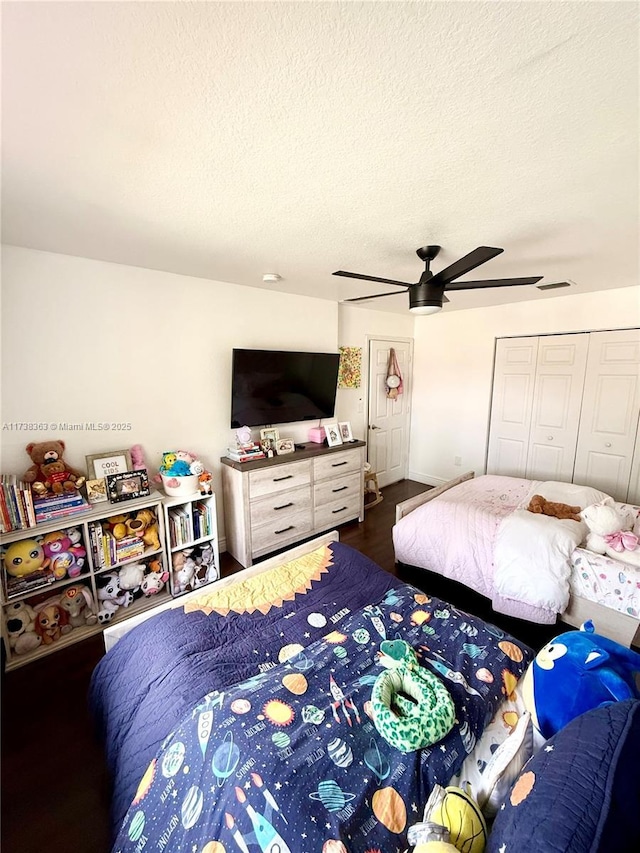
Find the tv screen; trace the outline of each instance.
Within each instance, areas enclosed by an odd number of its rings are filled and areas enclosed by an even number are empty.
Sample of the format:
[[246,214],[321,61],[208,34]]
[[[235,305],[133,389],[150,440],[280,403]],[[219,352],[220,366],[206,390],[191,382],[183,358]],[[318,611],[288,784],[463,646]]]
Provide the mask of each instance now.
[[232,363],[232,390],[231,427],[271,425],[333,417],[334,413],[339,360],[339,353],[295,352],[267,350],[234,349]]

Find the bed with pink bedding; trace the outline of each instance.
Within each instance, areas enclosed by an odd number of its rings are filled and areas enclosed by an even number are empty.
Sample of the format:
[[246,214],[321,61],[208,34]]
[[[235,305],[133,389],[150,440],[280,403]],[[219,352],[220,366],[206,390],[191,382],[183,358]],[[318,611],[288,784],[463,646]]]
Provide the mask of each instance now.
[[595,616],[601,634],[605,624],[609,635],[628,644],[638,631],[640,608],[640,571],[580,547],[587,528],[580,522],[553,519],[525,512],[532,494],[540,493],[549,499],[583,507],[602,499],[604,493],[584,486],[493,475],[474,476],[470,473],[398,505],[393,536],[396,563],[425,569],[460,583],[490,600],[494,611],[538,623],[554,623],[558,617],[572,625]]

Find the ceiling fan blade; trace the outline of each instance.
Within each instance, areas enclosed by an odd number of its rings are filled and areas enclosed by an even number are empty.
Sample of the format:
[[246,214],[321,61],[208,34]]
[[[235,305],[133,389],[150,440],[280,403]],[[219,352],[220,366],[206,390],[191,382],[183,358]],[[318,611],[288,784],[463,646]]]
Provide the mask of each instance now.
[[430,279],[430,283],[434,285],[445,285],[481,265],[504,251],[502,248],[482,247],[477,248],[449,266],[437,273]]
[[404,282],[366,275],[339,270],[331,274],[335,275],[377,282],[384,283],[406,287],[410,287],[411,283]]
[[534,284],[541,280],[543,276],[529,277],[507,279],[486,280],[478,281],[467,281],[454,283],[446,287],[446,291],[466,290],[507,286],[530,285]]
[[366,296],[348,299],[342,300],[345,302],[353,302],[376,298],[384,296],[394,295],[394,296],[399,294],[399,292],[391,292],[369,295],[371,296]]
[[446,303],[450,302],[450,301],[443,293],[442,299],[442,303]]

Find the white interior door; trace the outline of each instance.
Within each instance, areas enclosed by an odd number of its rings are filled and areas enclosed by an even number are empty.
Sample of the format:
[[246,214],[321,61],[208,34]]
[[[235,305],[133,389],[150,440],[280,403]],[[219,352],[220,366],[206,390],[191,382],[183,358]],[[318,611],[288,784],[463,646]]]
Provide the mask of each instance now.
[[640,406],[640,330],[620,330],[611,332],[592,332],[590,336],[585,387],[574,474],[574,482],[587,484],[600,489],[622,502],[627,498]]
[[487,473],[524,478],[526,470],[538,350],[538,337],[524,337],[515,339],[497,339],[496,347],[487,466]]
[[539,341],[527,464],[525,476],[531,479],[571,482],[573,475],[589,338],[588,333],[540,337]]
[[[368,459],[377,475],[380,488],[405,478],[407,474],[409,443],[409,430],[412,357],[412,342],[405,340],[371,339],[369,343],[369,387],[368,400],[369,406],[368,429]],[[395,400],[387,397],[386,377],[389,352],[392,347],[395,351],[403,382],[403,392]]]

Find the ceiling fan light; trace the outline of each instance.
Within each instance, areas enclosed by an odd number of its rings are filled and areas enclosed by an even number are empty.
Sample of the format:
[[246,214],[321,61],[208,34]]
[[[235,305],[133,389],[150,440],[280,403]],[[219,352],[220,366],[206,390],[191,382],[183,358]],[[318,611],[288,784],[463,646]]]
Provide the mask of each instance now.
[[410,312],[416,315],[429,315],[437,313],[442,310],[442,305],[417,305],[410,307]]

